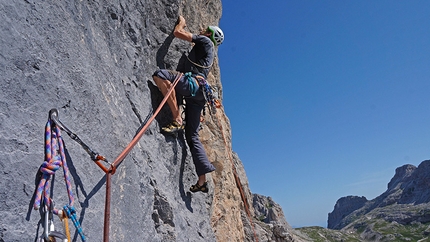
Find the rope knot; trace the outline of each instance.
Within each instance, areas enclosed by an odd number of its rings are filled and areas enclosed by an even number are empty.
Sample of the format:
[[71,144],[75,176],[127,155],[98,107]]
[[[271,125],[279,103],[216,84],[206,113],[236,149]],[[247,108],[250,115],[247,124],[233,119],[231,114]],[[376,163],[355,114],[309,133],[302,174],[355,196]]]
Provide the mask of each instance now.
[[44,161],[41,166],[40,169],[41,172],[46,175],[51,175],[55,174],[56,171],[60,168],[62,164],[61,160],[57,159],[52,162]]

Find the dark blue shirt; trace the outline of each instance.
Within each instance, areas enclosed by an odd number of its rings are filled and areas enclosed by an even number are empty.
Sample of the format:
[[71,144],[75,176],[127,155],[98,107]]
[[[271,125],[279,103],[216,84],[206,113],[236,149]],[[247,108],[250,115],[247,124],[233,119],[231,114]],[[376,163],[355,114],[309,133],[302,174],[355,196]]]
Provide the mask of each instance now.
[[195,44],[189,53],[185,65],[185,70],[190,71],[194,74],[199,74],[205,77],[206,79],[214,60],[214,45],[212,41],[207,37],[203,35],[193,35],[192,42]]

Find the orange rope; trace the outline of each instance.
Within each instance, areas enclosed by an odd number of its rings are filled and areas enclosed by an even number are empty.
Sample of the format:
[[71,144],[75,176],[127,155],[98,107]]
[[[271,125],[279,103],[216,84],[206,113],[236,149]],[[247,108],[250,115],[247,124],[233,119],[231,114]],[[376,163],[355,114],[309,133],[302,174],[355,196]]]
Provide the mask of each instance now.
[[112,167],[117,167],[125,158],[137,143],[143,135],[151,123],[155,118],[158,114],[169,97],[173,91],[175,87],[181,78],[183,74],[184,73],[179,73],[168,92],[166,94],[157,109],[151,117],[144,126],[129,144],[115,160],[112,164]]
[[[111,176],[115,173],[116,169],[119,165],[131,151],[143,135],[149,126],[161,110],[164,105],[169,97],[172,93],[175,87],[183,75],[183,73],[179,73],[176,77],[170,88],[166,94],[156,110],[151,117],[142,128],[135,136],[130,143],[129,143],[115,160],[113,163],[111,163],[109,168],[105,167],[101,162],[102,161],[108,162],[104,157],[97,154],[96,157],[92,158],[95,162],[106,174],[106,191],[105,204],[104,225],[103,242],[109,242],[110,212],[111,188]],[[64,130],[87,151],[91,156],[95,154],[91,149],[87,146],[74,134],[58,121],[58,111],[54,109],[50,111],[50,116],[52,116],[55,123],[60,126],[62,130]],[[63,221],[66,231],[68,231],[68,223],[67,218],[64,218]],[[67,236],[70,242],[70,232]]]
[[109,242],[110,218],[110,211],[111,189],[111,177],[115,172],[116,169],[119,165],[131,151],[143,135],[149,126],[158,114],[162,108],[173,91],[175,87],[181,78],[183,74],[179,73],[177,76],[168,92],[165,95],[163,99],[154,113],[144,126],[139,132],[125,148],[115,160],[111,165],[109,169],[107,170],[98,163],[100,162],[96,162],[99,166],[106,174],[106,189],[105,208],[104,225],[104,229],[103,242]]
[[248,202],[247,201],[245,197],[245,192],[244,192],[235,166],[233,160],[232,155],[232,151],[228,149],[227,140],[223,131],[222,125],[220,119],[221,118],[217,116],[218,123],[226,148],[229,158],[232,164],[233,173],[235,178],[235,180],[239,189],[240,194],[245,207],[245,210],[247,214],[249,220],[254,234],[254,238],[256,242],[258,242],[258,237],[257,237],[253,221],[251,215]]
[[65,211],[63,210],[62,220],[64,227],[64,231],[66,235],[67,239],[67,241],[71,241],[70,231],[69,229],[68,222],[68,218]]

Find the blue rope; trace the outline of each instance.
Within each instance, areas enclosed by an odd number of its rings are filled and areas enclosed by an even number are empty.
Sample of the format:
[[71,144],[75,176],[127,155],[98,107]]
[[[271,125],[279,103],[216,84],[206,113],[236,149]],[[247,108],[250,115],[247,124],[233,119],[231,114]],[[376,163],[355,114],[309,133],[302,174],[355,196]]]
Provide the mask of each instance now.
[[71,218],[71,219],[77,230],[82,240],[83,241],[85,242],[86,240],[85,236],[79,222],[76,217],[76,211],[74,207],[72,206],[67,206],[67,205],[63,207],[63,208],[69,218]]

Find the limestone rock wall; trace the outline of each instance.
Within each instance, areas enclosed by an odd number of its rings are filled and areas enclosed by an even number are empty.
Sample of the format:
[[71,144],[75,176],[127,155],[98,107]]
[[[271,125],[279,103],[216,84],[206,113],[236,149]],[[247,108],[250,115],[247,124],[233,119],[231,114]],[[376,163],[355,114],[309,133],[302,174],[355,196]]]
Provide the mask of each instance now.
[[[221,1],[173,0],[152,1],[144,0],[137,1],[123,0],[104,1],[28,0],[16,1],[0,0],[0,12],[3,17],[0,32],[0,165],[0,241],[36,241],[43,231],[40,211],[32,210],[33,198],[39,178],[38,170],[44,159],[44,128],[50,108],[58,108],[60,120],[94,150],[112,162],[131,140],[139,128],[158,106],[163,96],[152,83],[151,75],[158,68],[179,69],[185,51],[190,49],[190,44],[174,38],[172,32],[179,14],[184,15],[190,32],[198,32],[201,27],[218,23],[222,12]],[[188,149],[183,137],[169,137],[159,133],[160,127],[170,121],[170,111],[165,107],[133,150],[122,163],[112,177],[112,193],[110,227],[110,241],[254,241],[247,236],[250,224],[234,175],[238,172],[248,205],[253,203],[242,161],[231,151],[231,131],[229,121],[222,108],[214,118],[207,115],[200,135],[211,160],[217,169],[208,178],[211,190],[209,194],[189,194],[188,189],[197,179]],[[103,171],[92,162],[83,148],[63,132],[78,216],[88,241],[102,241],[106,178]],[[67,204],[67,195],[61,171],[56,173],[52,194],[56,207]],[[208,81],[217,88],[222,100],[222,88],[217,55]],[[80,241],[77,232],[72,228],[73,241]],[[56,228],[61,231],[61,223],[56,219]],[[249,213],[254,216],[252,206]]]

